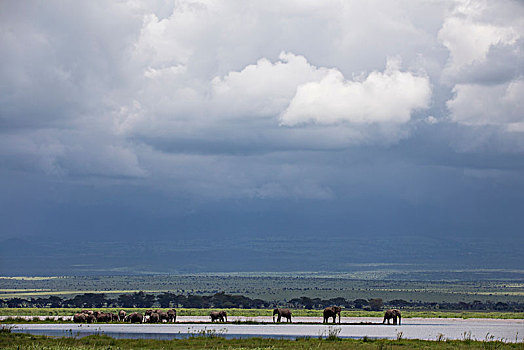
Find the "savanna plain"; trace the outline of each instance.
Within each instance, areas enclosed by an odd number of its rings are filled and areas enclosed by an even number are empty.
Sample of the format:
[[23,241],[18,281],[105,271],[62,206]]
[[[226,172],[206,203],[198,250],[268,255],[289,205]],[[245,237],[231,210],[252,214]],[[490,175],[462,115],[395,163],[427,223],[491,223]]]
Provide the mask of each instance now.
[[[524,349],[524,344],[517,333],[516,341],[508,342],[486,337],[483,341],[465,338],[458,340],[437,339],[433,341],[399,338],[395,340],[369,338],[364,336],[360,339],[341,339],[336,334],[288,339],[271,339],[256,337],[237,339],[227,339],[219,334],[194,334],[182,339],[163,340],[143,339],[114,339],[102,333],[88,336],[52,337],[11,332],[11,327],[18,323],[72,323],[68,316],[87,308],[107,312],[144,312],[149,308],[176,308],[178,316],[208,316],[212,310],[226,310],[229,316],[259,317],[272,315],[273,307],[289,307],[295,317],[318,317],[318,323],[322,323],[322,309],[327,305],[337,304],[343,306],[342,317],[382,317],[386,308],[400,308],[403,318],[462,318],[524,319],[524,272],[519,270],[497,270],[401,271],[369,270],[351,274],[341,273],[231,273],[168,275],[113,276],[72,276],[22,277],[8,276],[0,277],[0,316],[4,316],[1,323],[0,347],[4,349],[121,349],[171,348],[248,349],[301,349],[312,348],[413,349],[417,348],[438,349]],[[138,305],[137,301],[146,300],[151,304]],[[240,320],[233,318],[229,323],[242,324]],[[197,322],[210,322],[204,319]]]

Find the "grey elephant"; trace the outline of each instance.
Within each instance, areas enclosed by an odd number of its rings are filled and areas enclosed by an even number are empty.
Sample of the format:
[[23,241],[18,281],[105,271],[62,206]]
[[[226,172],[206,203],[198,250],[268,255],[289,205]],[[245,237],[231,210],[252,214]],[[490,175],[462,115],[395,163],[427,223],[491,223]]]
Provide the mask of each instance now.
[[172,309],[171,309],[167,311],[168,319],[167,321],[170,322],[174,322],[172,323],[176,322],[176,310]]
[[396,325],[397,323],[397,317],[399,326],[401,323],[401,312],[397,309],[389,309],[387,310],[386,310],[383,321],[383,324],[385,324],[387,320],[387,324],[390,324],[390,319],[393,319],[393,325]]
[[227,322],[227,315],[226,311],[216,311],[210,313],[211,321],[213,322],[217,321],[222,322]]
[[97,322],[110,322],[112,318],[111,319],[111,314],[109,313],[98,312],[96,315],[96,318]]
[[120,310],[118,314],[119,321],[123,322],[126,316],[126,312],[124,310]]
[[151,309],[149,309],[145,311],[144,316],[148,317],[151,316],[152,313],[156,312],[156,309],[155,311]]
[[156,323],[160,321],[160,317],[158,313],[154,312],[149,316],[148,322],[151,323]]
[[85,314],[81,313],[76,313],[75,315],[74,313],[73,319],[74,323],[83,323],[87,321],[86,316]]
[[331,307],[326,307],[323,312],[323,323],[327,323],[329,322],[329,318],[333,318],[333,323],[336,323],[336,318],[338,314],[338,322],[340,325],[341,319],[341,312],[342,308],[337,306],[329,306]]
[[273,322],[275,322],[275,315],[278,315],[276,322],[281,322],[281,318],[283,317],[287,319],[288,322],[291,322],[292,312],[288,309],[275,308],[273,312]]
[[160,320],[160,322],[165,322],[163,321],[169,322],[169,316],[166,311],[156,310],[156,312],[159,316]]
[[143,321],[143,315],[140,313],[134,312],[127,316],[125,320],[127,321],[125,322],[138,323],[142,323]]

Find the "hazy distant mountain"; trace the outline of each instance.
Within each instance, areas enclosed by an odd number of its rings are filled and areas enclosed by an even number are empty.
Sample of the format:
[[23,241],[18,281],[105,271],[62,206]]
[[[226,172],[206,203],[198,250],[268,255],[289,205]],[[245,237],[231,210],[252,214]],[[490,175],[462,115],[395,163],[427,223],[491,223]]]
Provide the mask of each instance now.
[[392,237],[378,240],[359,239],[339,240],[274,238],[270,239],[225,239],[218,241],[202,239],[180,241],[146,242],[105,241],[89,242],[65,242],[53,241],[41,242],[18,240],[5,240],[0,243],[0,275],[25,275],[124,274],[253,271],[287,272],[292,271],[332,271],[347,272],[371,268],[367,265],[359,268],[359,264],[379,264],[371,269],[389,268],[390,263],[397,269],[472,268],[522,268],[522,255],[519,247],[503,247],[499,250],[493,250],[491,242],[467,242],[456,240],[397,238]]

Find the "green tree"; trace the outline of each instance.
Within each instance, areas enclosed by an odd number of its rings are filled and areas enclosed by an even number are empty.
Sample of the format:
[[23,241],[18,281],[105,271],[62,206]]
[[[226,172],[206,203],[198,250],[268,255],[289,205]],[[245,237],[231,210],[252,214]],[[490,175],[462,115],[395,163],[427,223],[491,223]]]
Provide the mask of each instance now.
[[96,293],[83,293],[85,294],[77,295],[72,299],[67,301],[67,303],[76,307],[81,308],[88,307],[92,307],[99,308],[104,306],[108,301],[105,297],[105,294],[101,293],[100,294]]
[[176,295],[173,293],[165,292],[157,296],[157,300],[162,308],[167,308],[171,307],[171,302],[172,302],[176,299]]
[[353,303],[355,308],[357,309],[361,309],[365,306],[369,305],[368,301],[364,299],[355,299]]
[[118,297],[118,303],[123,307],[139,307],[143,308],[152,307],[155,301],[155,296],[151,294],[147,294],[142,291],[137,292],[130,294],[123,294]]
[[368,300],[370,308],[374,311],[378,311],[382,310],[383,306],[383,300],[380,298],[374,298]]

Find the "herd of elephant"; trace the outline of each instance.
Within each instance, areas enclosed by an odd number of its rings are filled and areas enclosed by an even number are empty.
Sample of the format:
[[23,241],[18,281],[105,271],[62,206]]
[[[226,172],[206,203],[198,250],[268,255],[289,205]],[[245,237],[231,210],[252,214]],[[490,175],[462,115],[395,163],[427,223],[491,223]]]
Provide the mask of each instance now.
[[144,315],[137,312],[130,313],[129,315],[122,309],[118,314],[112,313],[107,313],[89,310],[83,310],[79,313],[73,314],[73,322],[78,323],[110,322],[119,322],[142,323],[147,322],[147,323],[170,322],[176,322],[176,310],[171,309],[166,312],[161,310],[147,310]]
[[[176,310],[171,309],[166,312],[161,310],[147,310],[144,315],[138,312],[134,312],[127,315],[125,311],[121,310],[118,314],[87,310],[82,310],[82,312],[74,314],[73,319],[74,323],[115,322],[146,323],[171,322],[176,322]],[[334,324],[338,315],[338,324],[341,320],[341,314],[342,308],[337,306],[331,306],[324,309],[323,314],[323,323],[328,323],[331,318]],[[273,310],[273,322],[281,322],[284,317],[288,322],[292,322],[292,313],[290,309],[277,308]],[[390,309],[385,312],[383,323],[390,324],[391,319],[394,325],[401,324],[401,312],[397,309]],[[226,311],[214,311],[210,313],[211,322],[227,322],[227,315]]]
[[[342,308],[337,306],[331,306],[325,308],[323,312],[323,323],[328,323],[331,318],[333,323],[336,323],[336,319],[338,315],[338,323],[342,322],[341,321],[341,314]],[[397,319],[400,326],[401,322],[401,312],[397,309],[388,309],[385,313],[383,321],[383,325],[384,323],[390,324],[391,319],[394,325],[397,325]],[[281,322],[282,317],[286,318],[288,322],[291,322],[292,312],[288,309],[284,309],[276,308],[273,312],[273,322]],[[275,321],[275,316],[278,318]]]

